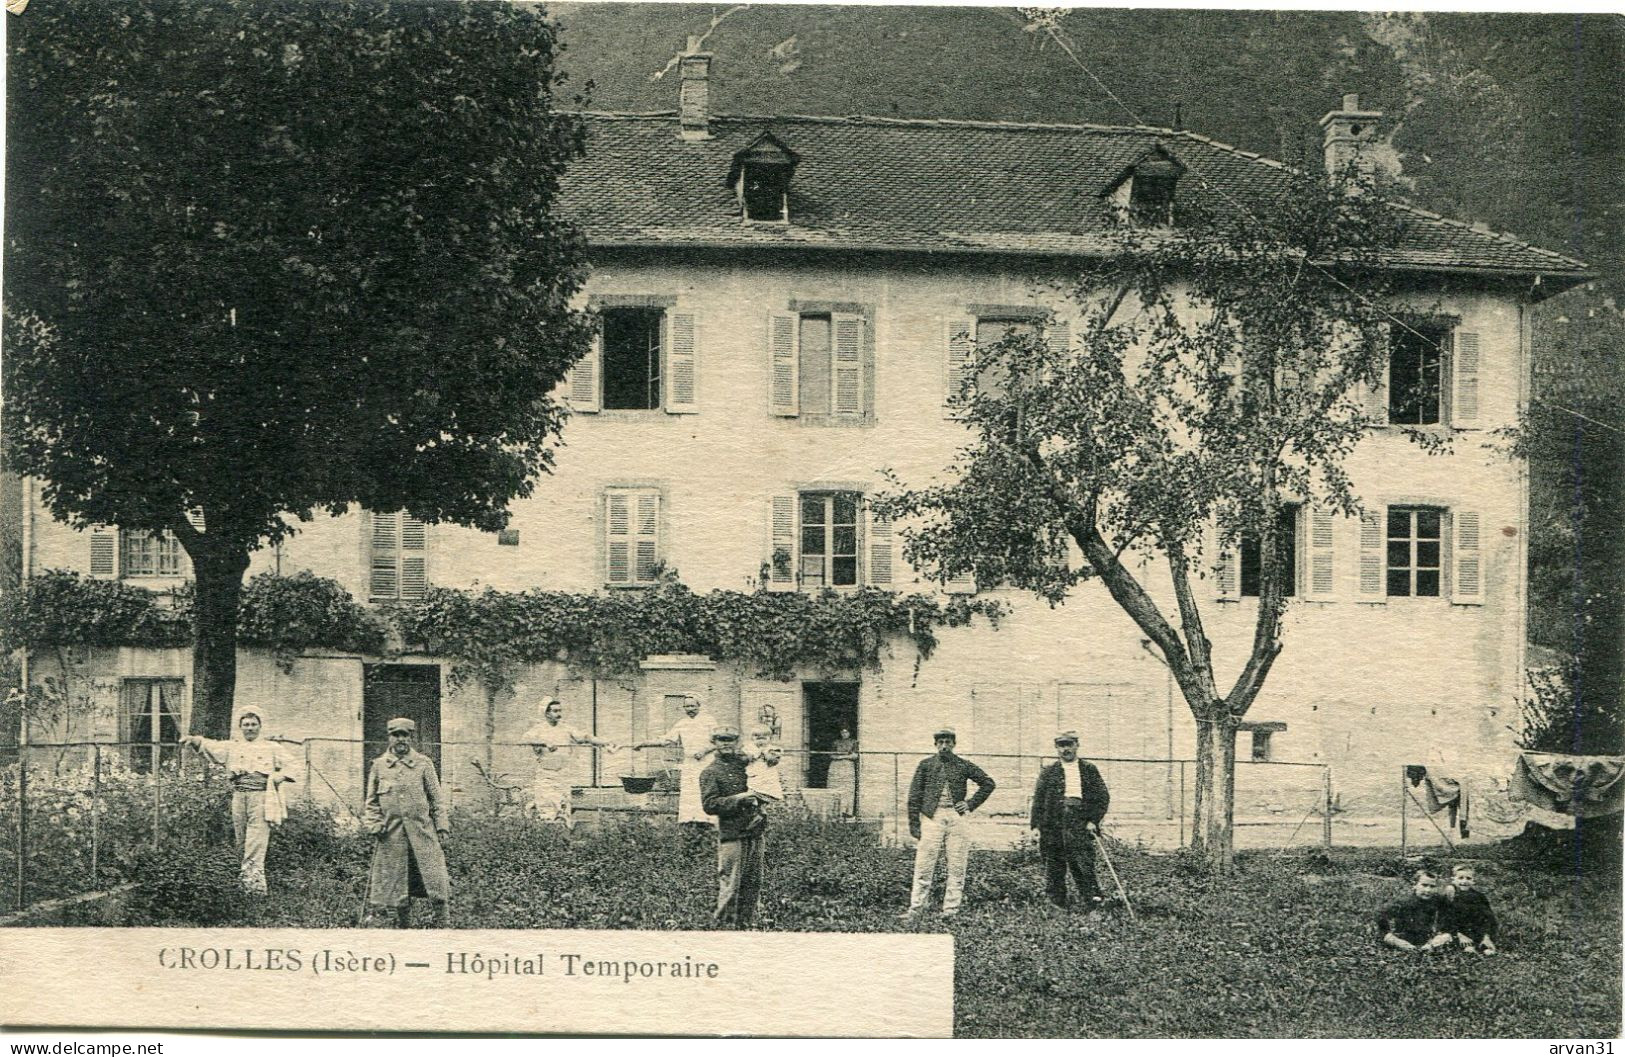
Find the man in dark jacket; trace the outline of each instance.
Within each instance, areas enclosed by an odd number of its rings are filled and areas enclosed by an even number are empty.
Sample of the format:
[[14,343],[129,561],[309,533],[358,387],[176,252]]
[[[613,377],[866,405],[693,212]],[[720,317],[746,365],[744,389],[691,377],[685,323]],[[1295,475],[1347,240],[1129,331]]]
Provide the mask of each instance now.
[[1039,834],[1040,850],[1045,865],[1047,894],[1053,903],[1064,908],[1068,905],[1067,875],[1069,870],[1085,906],[1092,908],[1103,902],[1094,872],[1094,841],[1109,804],[1109,792],[1095,765],[1078,758],[1078,733],[1067,730],[1054,739],[1058,760],[1046,766],[1039,774],[1032,803],[1030,825]]
[[[942,728],[933,735],[937,754],[920,762],[910,785],[908,804],[910,834],[918,840],[910,905],[903,917],[922,911],[944,848],[947,854],[947,882],[942,911],[944,916],[956,915],[961,904],[970,845],[966,817],[982,805],[995,789],[995,783],[980,767],[955,755],[956,735],[952,728]],[[978,788],[967,802],[967,784],[974,782]]]
[[767,819],[757,794],[748,790],[747,765],[750,759],[739,752],[739,732],[724,724],[711,735],[716,758],[699,776],[700,797],[704,812],[718,818],[719,832],[718,854],[719,896],[713,920],[722,927],[748,927],[752,922],[759,895],[765,859],[765,835]]

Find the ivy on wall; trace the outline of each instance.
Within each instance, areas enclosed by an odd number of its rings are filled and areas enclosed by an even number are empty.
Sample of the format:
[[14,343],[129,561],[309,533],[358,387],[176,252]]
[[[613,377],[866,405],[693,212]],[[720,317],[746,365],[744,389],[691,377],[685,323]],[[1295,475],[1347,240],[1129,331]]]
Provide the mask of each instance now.
[[[303,572],[293,576],[257,575],[244,586],[239,616],[239,644],[270,649],[286,671],[302,651],[324,648],[371,655],[416,651],[450,659],[454,683],[476,680],[489,694],[509,689],[522,666],[553,662],[603,675],[630,673],[650,654],[691,653],[738,664],[764,678],[791,679],[797,671],[878,670],[889,641],[911,639],[919,658],[929,657],[937,645],[937,629],[966,625],[979,614],[996,626],[1005,608],[992,600],[896,594],[873,589],[819,594],[719,591],[697,594],[666,573],[654,588],[589,594],[431,589],[423,600],[382,610],[358,604],[339,583]],[[0,650],[39,649],[68,645],[182,647],[192,644],[190,587],[162,593],[53,569],[30,579],[22,589],[0,597]]]

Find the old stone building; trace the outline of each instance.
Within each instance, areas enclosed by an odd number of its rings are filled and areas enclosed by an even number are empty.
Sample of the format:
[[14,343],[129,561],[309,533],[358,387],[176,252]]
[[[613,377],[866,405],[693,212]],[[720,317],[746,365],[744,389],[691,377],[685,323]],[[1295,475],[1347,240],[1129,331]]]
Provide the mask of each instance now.
[[[413,597],[430,585],[585,592],[638,590],[664,565],[692,588],[799,590],[869,586],[926,591],[866,506],[888,467],[910,483],[940,474],[966,433],[946,407],[967,341],[1075,311],[1054,291],[1124,212],[1152,222],[1182,195],[1261,203],[1285,176],[1281,165],[1184,130],[865,118],[721,116],[710,112],[707,55],[684,57],[679,111],[655,115],[586,114],[587,154],[568,175],[564,201],[593,247],[589,300],[603,317],[602,339],[570,379],[571,417],[555,471],[500,536],[362,510],[309,525],[278,551],[258,554],[252,572],[310,570],[373,602]],[[1349,825],[1393,820],[1400,764],[1445,759],[1457,771],[1493,777],[1510,772],[1525,651],[1526,482],[1522,466],[1480,443],[1516,421],[1529,387],[1529,306],[1584,277],[1579,263],[1476,227],[1416,212],[1400,262],[1434,323],[1421,340],[1395,343],[1391,369],[1408,380],[1371,397],[1389,421],[1454,437],[1450,454],[1428,455],[1394,428],[1374,428],[1348,465],[1371,517],[1364,523],[1306,507],[1294,510],[1294,592],[1281,656],[1239,742],[1238,821],[1293,822],[1321,791],[1321,771],[1266,762],[1325,764]],[[525,671],[513,696],[488,704],[477,687],[452,691],[437,657],[303,656],[285,673],[263,654],[243,651],[237,705],[263,709],[273,734],[309,741],[309,757],[339,797],[359,790],[364,739],[397,712],[419,716],[454,787],[473,796],[472,745],[510,741],[532,723],[540,695],[560,696],[573,723],[623,745],[659,735],[676,716],[675,694],[699,692],[718,719],[773,722],[790,750],[827,750],[845,725],[864,751],[854,790],[860,815],[894,815],[900,788],[938,725],[957,726],[961,753],[983,761],[1001,782],[987,812],[1018,817],[1056,729],[1080,730],[1084,754],[1106,762],[1116,822],[1169,837],[1194,778],[1192,720],[1167,673],[1102,587],[1086,583],[1059,609],[995,588],[1013,611],[1000,625],[946,629],[928,661],[900,641],[882,670],[775,682],[702,657],[652,657],[637,676],[606,681],[550,664]],[[94,736],[130,739],[181,729],[189,699],[189,653],[125,648],[93,651],[84,664],[100,701]],[[29,489],[26,569],[66,568],[161,587],[187,575],[175,542],[109,529],[86,535],[51,521]],[[1223,678],[1236,674],[1252,632],[1257,578],[1244,553],[1230,574],[1209,579],[1208,624]],[[1378,118],[1349,97],[1323,121],[1330,165],[1358,146]],[[577,783],[611,787],[650,760],[581,753]],[[791,755],[791,785],[825,785],[828,760]],[[528,754],[516,746],[498,751],[497,769],[528,775]]]

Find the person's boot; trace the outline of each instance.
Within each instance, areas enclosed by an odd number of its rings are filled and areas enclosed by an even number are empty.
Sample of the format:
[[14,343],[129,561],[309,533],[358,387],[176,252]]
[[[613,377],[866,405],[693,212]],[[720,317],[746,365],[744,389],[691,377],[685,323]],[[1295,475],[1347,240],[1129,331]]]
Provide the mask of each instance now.
[[401,929],[409,928],[411,915],[410,908],[410,903],[397,907],[395,914],[395,927]]

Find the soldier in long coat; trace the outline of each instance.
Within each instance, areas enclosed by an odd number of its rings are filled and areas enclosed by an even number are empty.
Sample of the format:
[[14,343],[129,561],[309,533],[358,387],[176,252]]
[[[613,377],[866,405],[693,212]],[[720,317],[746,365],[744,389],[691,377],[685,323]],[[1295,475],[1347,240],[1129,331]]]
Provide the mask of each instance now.
[[449,878],[440,839],[449,832],[449,822],[433,761],[411,747],[416,725],[409,719],[397,718],[388,722],[389,748],[373,762],[367,786],[364,822],[375,841],[369,881],[368,903],[373,907],[394,909],[397,927],[407,927],[410,921],[410,896],[428,897],[434,904],[436,926],[448,925]]

